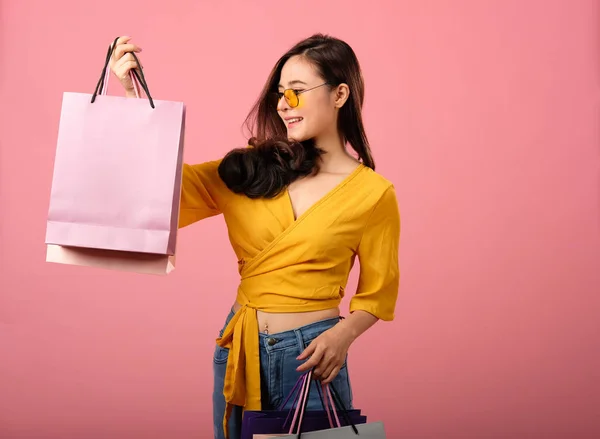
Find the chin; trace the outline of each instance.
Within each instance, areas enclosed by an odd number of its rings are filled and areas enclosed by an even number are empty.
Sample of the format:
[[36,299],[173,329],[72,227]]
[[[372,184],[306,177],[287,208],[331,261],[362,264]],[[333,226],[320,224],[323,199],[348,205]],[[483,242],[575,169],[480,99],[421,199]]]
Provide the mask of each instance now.
[[288,132],[288,140],[298,142],[302,142],[310,138],[307,136],[301,133],[293,133],[293,134]]

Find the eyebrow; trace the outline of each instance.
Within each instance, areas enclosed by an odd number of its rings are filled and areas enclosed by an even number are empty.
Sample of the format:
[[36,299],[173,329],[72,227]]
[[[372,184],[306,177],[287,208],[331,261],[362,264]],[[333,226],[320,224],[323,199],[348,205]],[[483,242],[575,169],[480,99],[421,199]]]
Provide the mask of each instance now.
[[[288,83],[288,86],[297,85],[306,85],[308,84],[300,80],[293,80]],[[278,86],[278,88],[283,88],[284,86],[280,83]]]

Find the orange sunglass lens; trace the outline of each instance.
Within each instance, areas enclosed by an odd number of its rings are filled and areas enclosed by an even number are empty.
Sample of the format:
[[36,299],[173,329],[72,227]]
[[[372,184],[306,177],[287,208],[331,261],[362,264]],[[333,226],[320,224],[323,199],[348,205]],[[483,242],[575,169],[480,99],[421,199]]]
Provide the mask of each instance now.
[[293,90],[285,90],[284,95],[286,99],[286,100],[291,107],[296,107],[298,104],[298,97]]

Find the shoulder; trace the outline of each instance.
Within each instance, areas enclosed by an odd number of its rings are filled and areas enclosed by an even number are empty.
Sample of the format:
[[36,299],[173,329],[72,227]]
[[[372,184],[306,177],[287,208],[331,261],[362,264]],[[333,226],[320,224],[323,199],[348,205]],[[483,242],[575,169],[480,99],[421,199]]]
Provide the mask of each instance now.
[[186,162],[184,163],[184,167],[188,167],[189,169],[198,170],[206,170],[210,169],[212,170],[217,169],[222,160],[222,158],[218,158],[216,159],[212,159],[204,162],[196,163],[192,163]]
[[187,176],[195,178],[208,179],[213,180],[217,180],[218,174],[218,169],[222,160],[223,159],[219,158],[199,163],[189,163],[187,162],[183,164],[183,171],[184,177]]
[[182,173],[183,185],[190,184],[197,186],[203,186],[207,188],[211,188],[214,190],[220,190],[225,186],[220,177],[218,169],[222,159],[215,159],[199,163],[183,163]]
[[388,196],[393,195],[395,199],[395,187],[392,181],[369,167],[363,166],[362,174],[363,179],[362,183],[374,199],[380,199],[387,194]]
[[375,231],[379,233],[383,230],[390,236],[394,236],[400,230],[400,209],[395,188],[394,183],[387,178],[368,167],[364,172],[369,202],[367,204],[368,208],[367,219],[365,224],[366,230]]

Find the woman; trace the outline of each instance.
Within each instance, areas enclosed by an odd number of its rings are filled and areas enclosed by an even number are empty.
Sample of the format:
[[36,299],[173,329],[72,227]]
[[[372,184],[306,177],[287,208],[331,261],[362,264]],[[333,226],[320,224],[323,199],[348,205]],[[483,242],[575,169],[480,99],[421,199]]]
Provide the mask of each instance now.
[[[374,171],[374,163],[361,118],[364,89],[359,63],[351,47],[341,40],[319,34],[298,43],[279,59],[247,120],[254,136],[247,147],[232,150],[221,159],[194,165],[184,165],[180,215],[180,228],[207,217],[223,214],[238,261],[241,280],[235,301],[217,340],[214,356],[214,390],[213,401],[215,438],[239,438],[243,410],[276,409],[290,392],[299,376],[310,369],[322,383],[333,383],[347,408],[352,406],[352,394],[347,365],[347,353],[352,342],[380,319],[393,320],[399,284],[398,252],[400,221],[394,185]],[[131,53],[142,50],[123,36],[112,53],[111,68],[122,84],[128,97],[136,97],[129,70],[139,67]],[[349,317],[341,318],[339,308],[350,271],[357,256],[360,262],[360,277],[357,291],[351,300]],[[312,390],[308,408],[315,411],[322,406],[317,392]],[[357,153],[358,161],[346,150],[346,143]]]

